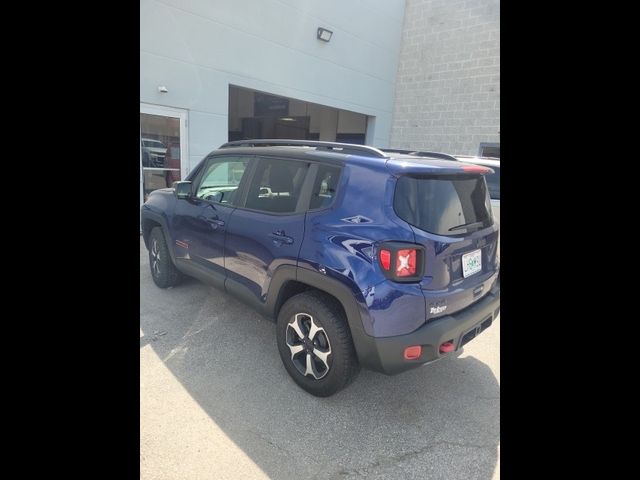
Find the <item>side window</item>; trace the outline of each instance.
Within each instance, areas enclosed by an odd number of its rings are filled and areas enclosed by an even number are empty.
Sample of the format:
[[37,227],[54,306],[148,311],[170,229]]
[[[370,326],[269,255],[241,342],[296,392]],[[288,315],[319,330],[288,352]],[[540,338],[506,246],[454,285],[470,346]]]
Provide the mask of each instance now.
[[213,158],[209,164],[204,167],[204,171],[195,194],[197,198],[223,204],[233,204],[238,187],[248,165],[249,159],[241,157],[230,157],[222,158]]
[[251,184],[249,188],[246,204],[246,208],[275,213],[291,213],[295,212],[301,190],[308,168],[308,164],[304,162],[269,158],[260,158]]
[[324,165],[320,165],[318,171],[312,191],[309,210],[325,208],[332,204],[336,194],[336,191],[341,170],[337,167]]

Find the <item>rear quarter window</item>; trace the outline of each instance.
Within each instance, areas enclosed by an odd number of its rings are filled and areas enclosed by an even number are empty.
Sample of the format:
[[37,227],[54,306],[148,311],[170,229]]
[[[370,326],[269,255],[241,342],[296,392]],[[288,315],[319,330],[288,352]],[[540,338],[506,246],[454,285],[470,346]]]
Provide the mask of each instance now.
[[493,222],[487,184],[483,176],[453,176],[412,177],[408,176],[400,177],[397,182],[394,197],[394,209],[397,215],[408,223],[420,229],[434,234],[451,236],[464,234],[490,226]]
[[326,165],[320,165],[313,186],[309,209],[312,210],[326,208],[332,205],[336,195],[336,191],[341,171],[338,167]]

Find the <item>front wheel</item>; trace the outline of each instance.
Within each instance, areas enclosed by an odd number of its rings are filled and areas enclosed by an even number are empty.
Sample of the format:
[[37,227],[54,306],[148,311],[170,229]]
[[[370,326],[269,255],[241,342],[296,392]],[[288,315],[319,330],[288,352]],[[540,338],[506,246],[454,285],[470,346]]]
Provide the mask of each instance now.
[[152,277],[155,284],[161,288],[167,288],[179,284],[183,276],[176,268],[170,256],[169,250],[161,227],[155,227],[151,232],[149,238],[149,260]]
[[293,297],[284,304],[279,313],[277,323],[277,340],[279,352],[285,368],[294,381],[302,388],[313,395],[320,397],[326,397],[334,394],[349,385],[356,377],[360,369],[348,326],[338,302],[332,296],[319,292],[304,292]]

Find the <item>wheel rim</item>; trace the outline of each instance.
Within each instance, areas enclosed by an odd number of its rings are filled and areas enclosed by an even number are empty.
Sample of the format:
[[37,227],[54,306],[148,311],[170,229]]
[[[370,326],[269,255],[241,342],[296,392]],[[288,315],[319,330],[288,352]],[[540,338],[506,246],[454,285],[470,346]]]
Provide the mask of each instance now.
[[297,313],[287,325],[286,334],[286,342],[291,354],[291,360],[293,364],[300,373],[305,376],[311,375],[316,381],[326,376],[330,369],[329,356],[332,352],[328,336],[323,328],[317,325],[312,316],[306,313]]
[[150,253],[151,261],[151,268],[152,272],[156,277],[160,272],[160,251],[158,243],[155,238],[152,242]]

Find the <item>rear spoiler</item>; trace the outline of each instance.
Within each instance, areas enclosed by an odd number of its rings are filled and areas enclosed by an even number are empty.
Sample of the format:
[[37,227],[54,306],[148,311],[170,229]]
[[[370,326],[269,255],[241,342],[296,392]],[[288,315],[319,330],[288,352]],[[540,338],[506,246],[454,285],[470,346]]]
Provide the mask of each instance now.
[[429,157],[450,160],[458,161],[458,159],[451,155],[439,152],[425,151],[408,150],[400,149],[392,149],[382,148],[380,150],[386,153],[396,153],[409,155],[421,157]]
[[387,168],[395,175],[450,175],[473,174],[485,175],[495,172],[491,168],[484,166],[457,161],[443,160],[420,158],[412,159],[391,159],[386,162]]

